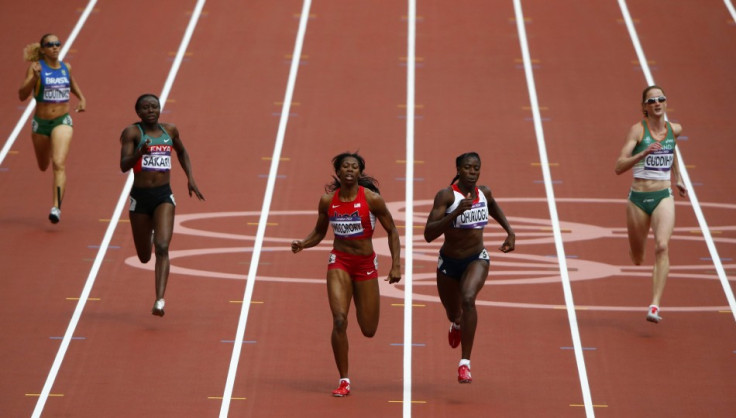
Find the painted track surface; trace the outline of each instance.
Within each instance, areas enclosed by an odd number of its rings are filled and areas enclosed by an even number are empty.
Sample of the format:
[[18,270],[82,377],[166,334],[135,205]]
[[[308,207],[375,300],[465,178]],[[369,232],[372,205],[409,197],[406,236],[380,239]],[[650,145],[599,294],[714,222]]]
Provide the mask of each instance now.
[[[68,351],[51,392],[43,416],[217,416],[223,392],[261,205],[302,4],[290,2],[207,2],[161,119],[179,125],[206,203],[188,199],[180,171],[171,177],[179,208],[165,318],[148,315],[153,297],[152,272],[138,266],[127,222],[120,222]],[[639,117],[636,101],[645,82],[616,2],[533,1],[522,2],[568,265],[592,398],[597,416],[733,416],[736,332],[724,295],[689,203],[678,198],[677,229],[671,246],[672,272],[664,298],[665,319],[657,326],[644,322],[642,311],[649,299],[651,254],[642,268],[632,268],[627,260],[623,205],[630,178],[612,173],[627,128]],[[415,225],[422,226],[435,192],[451,180],[455,155],[473,148],[484,158],[483,182],[491,187],[518,233],[517,252],[494,255],[490,278],[481,295],[480,323],[473,356],[474,383],[468,386],[454,383],[458,353],[445,346],[446,322],[432,280],[438,243],[424,244],[420,228],[415,228],[413,354],[412,414],[416,416],[585,416],[569,325],[557,266],[512,2],[467,1],[460,5],[420,1],[417,36]],[[317,200],[330,174],[329,158],[342,151],[359,149],[404,231],[406,60],[406,4],[376,5],[369,2],[316,1],[312,7],[272,205],[230,408],[230,416],[342,416],[400,416],[402,395],[402,286],[383,286],[381,326],[375,338],[367,340],[350,324],[352,396],[336,400],[327,395],[337,380],[328,340],[330,323],[323,280],[329,241],[296,256],[287,251],[290,239],[303,237],[313,225]],[[43,385],[76,302],[65,298],[79,296],[126,178],[117,171],[119,130],[134,120],[133,103],[140,92],[160,92],[195,2],[104,1],[97,5],[67,58],[88,99],[89,112],[75,116],[75,137],[68,163],[69,187],[58,227],[46,222],[50,173],[37,172],[26,127],[0,168],[0,229],[2,351],[0,402],[5,416],[30,416]],[[733,277],[735,181],[726,172],[735,147],[725,128],[736,88],[731,81],[736,29],[721,1],[712,0],[695,9],[689,1],[656,1],[629,4],[656,81],[668,90],[671,118],[684,124],[687,140],[679,143],[729,278]],[[7,6],[0,23],[14,31],[0,49],[3,56],[19,56],[21,47],[51,29],[64,39],[80,14],[73,7],[59,13],[41,1],[33,25],[18,25],[30,12],[19,5]],[[23,111],[13,99],[26,65],[10,59],[0,80],[8,98],[0,103],[2,133],[7,136]],[[498,246],[502,237],[496,227],[486,233],[489,250]],[[384,233],[375,240],[378,253],[386,254]]]

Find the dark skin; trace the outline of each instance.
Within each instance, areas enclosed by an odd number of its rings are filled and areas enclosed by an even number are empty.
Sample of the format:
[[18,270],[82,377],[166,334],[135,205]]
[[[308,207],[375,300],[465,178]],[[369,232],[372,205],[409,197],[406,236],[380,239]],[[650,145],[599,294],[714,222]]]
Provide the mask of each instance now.
[[[380,310],[380,294],[377,280],[353,281],[345,270],[333,269],[327,271],[327,283],[328,297],[333,319],[331,341],[336,364],[341,378],[347,378],[349,366],[348,357],[347,319],[351,300],[355,301],[357,320],[362,333],[367,337],[372,337],[377,330]],[[398,283],[401,279],[400,250],[399,234],[392,217],[382,197],[373,191],[365,189],[365,195],[370,211],[374,214],[388,234],[388,240],[393,264],[386,279],[389,283]],[[319,244],[326,235],[329,225],[328,210],[334,195],[333,191],[324,195],[320,199],[318,209],[318,218],[314,229],[302,240],[294,240],[291,245],[292,251],[296,253]],[[359,187],[358,178],[361,174],[358,162],[354,157],[348,157],[343,160],[339,170],[336,174],[340,182],[339,197],[340,201],[348,202],[356,199]],[[353,240],[335,239],[333,245],[335,250],[351,254],[369,256],[374,252],[371,238]]]
[[[152,217],[148,214],[129,212],[134,242],[139,260],[143,263],[150,261],[152,246],[154,247],[156,256],[155,277],[156,299],[162,299],[165,293],[170,265],[168,251],[173,232],[175,209],[172,203],[164,203],[157,206]],[[189,155],[180,138],[178,129],[173,124],[161,123],[159,127],[160,105],[155,97],[145,97],[135,111],[140,118],[143,129],[146,134],[153,137],[160,137],[164,133],[161,126],[168,132],[179,162],[187,177],[189,196],[195,195],[199,200],[205,200],[193,179]],[[141,141],[141,133],[136,125],[130,125],[124,129],[121,135],[121,151],[120,166],[122,173],[130,170],[143,155],[151,153],[148,147],[150,139],[141,148],[136,148]],[[170,180],[170,171],[140,171],[134,175],[133,187],[152,188],[168,184]],[[153,232],[153,242],[150,238]]]
[[[472,208],[473,201],[477,198],[476,187],[487,198],[489,215],[509,234],[499,249],[505,253],[515,250],[515,235],[503,212],[493,197],[489,188],[485,186],[476,186],[480,173],[480,161],[474,157],[466,157],[458,168],[458,187],[466,198],[461,200],[457,208],[447,215],[446,210],[456,201],[451,187],[440,190],[435,197],[433,207],[428,217],[424,233],[425,241],[430,242],[444,234],[444,243],[441,250],[445,256],[455,259],[463,259],[479,254],[484,248],[482,229],[463,229],[451,227],[453,221],[465,211]],[[488,276],[489,264],[483,260],[475,260],[468,266],[459,281],[447,276],[438,270],[437,275],[438,293],[449,320],[462,326],[462,359],[470,359],[477,322],[477,313],[475,301]]]

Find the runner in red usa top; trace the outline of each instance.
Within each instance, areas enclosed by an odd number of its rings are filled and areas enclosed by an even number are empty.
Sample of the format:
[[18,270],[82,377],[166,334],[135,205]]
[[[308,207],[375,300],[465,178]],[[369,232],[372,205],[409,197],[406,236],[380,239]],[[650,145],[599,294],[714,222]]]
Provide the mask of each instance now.
[[668,245],[674,228],[675,218],[675,205],[671,187],[671,173],[675,174],[676,186],[681,197],[687,196],[687,192],[680,174],[676,150],[676,141],[682,131],[682,126],[677,123],[671,123],[666,120],[667,98],[661,87],[653,85],[643,89],[641,106],[644,118],[631,126],[627,135],[620,155],[616,162],[615,171],[619,175],[629,170],[633,171],[633,179],[627,204],[627,229],[630,247],[629,252],[632,262],[636,265],[641,265],[644,259],[646,243],[650,228],[653,232],[655,244],[655,262],[652,275],[652,298],[647,311],[646,320],[657,324],[661,319],[660,303],[669,270]]
[[458,368],[458,382],[463,383],[471,383],[470,360],[477,323],[476,299],[486,280],[489,270],[490,258],[483,241],[483,232],[490,216],[506,231],[507,237],[499,249],[505,253],[515,249],[515,235],[503,212],[494,199],[488,187],[476,185],[480,174],[481,161],[478,153],[470,152],[458,156],[456,160],[457,175],[451,182],[450,186],[442,189],[436,194],[433,206],[426,223],[424,235],[426,241],[431,242],[444,234],[444,242],[440,250],[436,273],[439,296],[451,325],[448,335],[449,344],[453,349],[462,343],[461,358]]
[[120,168],[124,173],[133,168],[134,180],[130,194],[129,217],[138,258],[143,264],[151,260],[152,246],[155,251],[155,287],[156,297],[152,311],[153,315],[164,316],[164,299],[170,267],[168,248],[172,237],[175,211],[175,201],[170,185],[171,157],[172,151],[176,153],[179,162],[187,177],[189,196],[195,195],[200,200],[204,200],[193,178],[189,156],[175,125],[167,123],[159,123],[160,105],[158,97],[151,94],[144,94],[137,99],[135,106],[136,112],[140,118],[139,122],[125,128],[121,135],[121,151]]
[[401,278],[400,251],[400,239],[391,214],[379,192],[376,180],[364,174],[365,160],[356,153],[342,153],[332,159],[335,172],[334,181],[326,187],[326,193],[321,197],[318,208],[318,217],[315,227],[304,240],[293,240],[291,250],[296,253],[319,244],[326,235],[328,226],[332,226],[335,238],[328,262],[327,281],[328,298],[333,320],[331,339],[333,353],[340,377],[337,388],[332,392],[333,396],[341,397],[350,394],[350,381],[348,377],[348,354],[347,319],[350,303],[354,299],[358,324],[365,337],[373,337],[378,327],[380,307],[380,294],[377,280],[379,267],[377,256],[373,250],[372,237],[377,219],[387,233],[392,262],[386,281],[397,284]]

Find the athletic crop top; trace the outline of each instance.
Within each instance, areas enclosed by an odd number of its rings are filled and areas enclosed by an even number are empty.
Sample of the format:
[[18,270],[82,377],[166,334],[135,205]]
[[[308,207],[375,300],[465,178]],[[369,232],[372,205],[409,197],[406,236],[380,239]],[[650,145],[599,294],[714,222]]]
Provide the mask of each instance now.
[[[452,226],[455,228],[468,229],[482,229],[488,222],[488,203],[485,195],[476,186],[475,191],[476,196],[471,209],[467,210],[453,220]],[[458,185],[453,183],[452,188],[455,199],[452,205],[447,208],[446,214],[452,213],[458,206],[461,200],[467,197],[460,191]]]
[[139,129],[141,133],[141,142],[137,145],[136,149],[140,149],[144,144],[146,140],[150,138],[151,142],[148,146],[150,153],[142,156],[136,163],[134,167],[134,172],[137,173],[143,171],[156,171],[161,172],[170,171],[171,165],[172,139],[164,128],[159,123],[159,126],[163,132],[161,136],[155,137],[145,134],[140,123],[135,124]]
[[65,103],[69,101],[70,97],[70,76],[66,64],[60,61],[60,68],[56,69],[49,67],[43,59],[39,61],[41,68],[38,84],[38,91],[34,97],[37,102],[52,103]]
[[[664,139],[660,141],[661,149],[651,153],[634,165],[632,169],[634,179],[635,178],[657,180],[670,180],[670,171],[674,161],[674,152],[676,144],[676,140],[670,123],[666,122],[667,133]],[[641,152],[657,140],[653,139],[645,119],[642,123],[644,130],[642,139],[637,144],[632,152],[632,155]]]
[[329,221],[333,229],[334,233],[336,239],[364,239],[372,237],[376,219],[374,214],[370,212],[365,196],[365,190],[363,186],[359,186],[355,200],[348,202],[343,202],[339,200],[339,187],[334,193],[328,212]]

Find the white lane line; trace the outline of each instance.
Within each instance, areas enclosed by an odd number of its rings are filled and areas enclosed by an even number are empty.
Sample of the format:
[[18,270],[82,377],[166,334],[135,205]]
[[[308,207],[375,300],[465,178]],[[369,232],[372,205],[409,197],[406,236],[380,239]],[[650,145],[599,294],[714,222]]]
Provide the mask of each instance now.
[[578,326],[568,270],[552,183],[542,125],[531,61],[525,28],[524,17],[520,0],[514,0],[515,16],[519,36],[533,117],[534,125],[539,151],[540,159],[554,239],[558,259],[565,302],[581,388],[586,416],[593,417],[594,413],[592,400]]
[[[32,417],[40,417],[65,356],[67,350],[86,303],[115,230],[118,225],[123,208],[127,202],[127,197],[133,182],[133,176],[131,172],[122,191],[115,209],[83,289],[58,351],[36,405]],[[193,13],[166,81],[166,86],[160,96],[162,112],[166,101],[167,97],[193,32],[206,0],[199,0]]]
[[406,143],[406,163],[405,216],[404,261],[405,265],[404,278],[405,293],[404,300],[404,319],[403,374],[404,383],[403,392],[403,418],[411,418],[412,394],[412,353],[413,291],[413,242],[414,230],[413,226],[414,182],[414,138],[415,94],[416,0],[408,0],[408,20],[407,29],[408,35],[407,54]]
[[[698,199],[692,184],[681,152],[677,146],[676,148],[678,159],[679,169],[688,192],[689,197],[712,260],[731,310],[734,319],[736,322],[736,302],[733,291],[730,286],[726,273],[711,234],[710,230],[703,213]],[[655,83],[650,71],[647,60],[640,42],[625,0],[618,0],[618,2],[632,42],[648,85],[654,85]],[[733,11],[733,5],[728,9]]]
[[[35,109],[36,103],[35,99],[31,99],[24,112],[17,123],[0,152],[0,165],[1,165],[21,131],[34,109]],[[98,0],[90,0],[80,17],[72,31],[65,41],[59,55],[59,59],[61,62],[70,49],[87,20]]]
[[736,24],[736,10],[733,5],[731,1],[732,0],[724,0],[724,4],[727,8],[735,24]]
[[261,252],[278,170],[292,99],[296,81],[303,44],[310,12],[311,0],[305,0],[302,8],[299,26],[294,48],[286,91],[283,103],[277,135],[271,160],[271,164],[261,211],[249,269],[248,273],[239,322],[234,339],[233,349],[219,416],[223,418],[227,417],[229,410],[235,378],[241,353],[249,310],[256,278],[257,269]]

